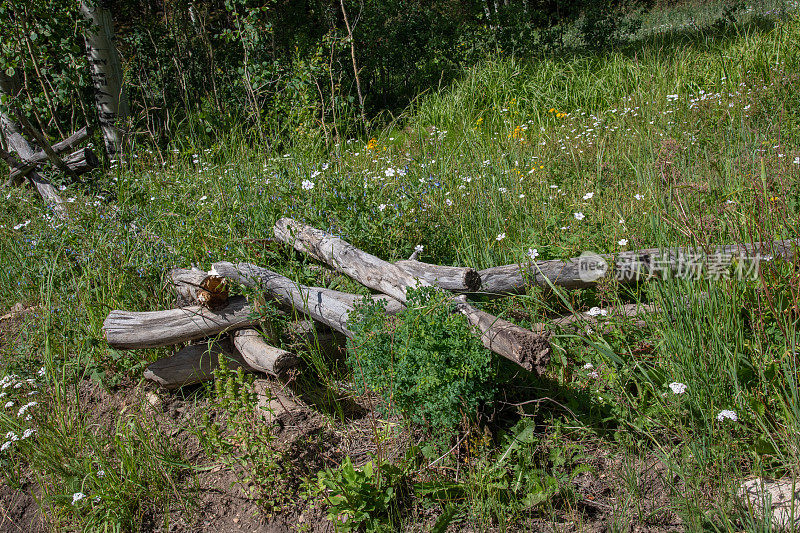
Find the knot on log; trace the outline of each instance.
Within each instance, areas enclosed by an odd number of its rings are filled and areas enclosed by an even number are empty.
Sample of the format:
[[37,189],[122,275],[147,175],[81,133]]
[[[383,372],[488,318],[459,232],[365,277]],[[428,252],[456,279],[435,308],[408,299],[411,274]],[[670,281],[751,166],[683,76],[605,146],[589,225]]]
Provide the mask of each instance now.
[[475,292],[480,289],[482,284],[482,280],[479,272],[475,270],[470,268],[471,269],[465,269],[463,282],[466,289],[470,292]]

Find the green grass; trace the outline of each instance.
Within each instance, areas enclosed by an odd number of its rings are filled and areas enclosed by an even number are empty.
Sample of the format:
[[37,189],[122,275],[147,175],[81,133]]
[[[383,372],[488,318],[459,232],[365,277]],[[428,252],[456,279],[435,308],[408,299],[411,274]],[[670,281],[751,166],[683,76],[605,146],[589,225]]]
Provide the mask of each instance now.
[[[67,187],[72,221],[57,224],[31,191],[9,190],[0,204],[0,309],[18,302],[37,306],[1,347],[4,373],[38,380],[31,421],[16,415],[31,385],[7,389],[15,404],[0,414],[0,434],[36,429],[32,436],[12,443],[0,458],[11,484],[30,477],[42,486],[41,503],[58,527],[134,529],[148,513],[160,515],[181,497],[192,475],[178,448],[144,417],[124,412],[103,426],[81,404],[80,383],[89,377],[120,394],[138,380],[144,364],[169,351],[116,352],[103,343],[100,325],[110,309],[149,310],[171,306],[161,281],[167,268],[223,260],[256,262],[313,285],[324,283],[305,259],[264,243],[277,217],[290,216],[332,232],[389,261],[405,257],[424,244],[423,261],[480,268],[523,261],[530,247],[543,259],[575,257],[587,249],[602,253],[657,246],[726,244],[797,237],[800,160],[797,38],[800,22],[794,14],[787,21],[750,23],[688,36],[684,30],[649,35],[617,52],[534,61],[503,57],[475,67],[453,86],[421,100],[392,128],[333,146],[309,129],[285,155],[257,147],[248,131],[222,132],[212,146],[178,138],[163,154],[143,145],[125,165],[101,173],[90,184]],[[664,312],[647,318],[645,327],[618,326],[606,332],[562,333],[554,338],[555,356],[546,381],[527,380],[528,397],[549,396],[559,402],[528,405],[538,431],[524,443],[537,453],[504,455],[510,441],[475,439],[464,457],[447,456],[440,467],[467,461],[459,483],[471,496],[433,501],[432,505],[458,507],[454,520],[480,528],[513,529],[533,517],[557,517],[573,504],[570,476],[579,457],[598,442],[630,458],[659,457],[670,471],[669,506],[690,530],[758,530],[758,522],[733,504],[735,481],[744,477],[797,475],[800,415],[797,366],[798,276],[793,266],[767,261],[758,280],[670,280],[630,289],[608,285],[599,290],[552,294],[534,288],[519,297],[485,304],[495,313],[528,312],[521,325],[542,320],[553,313],[631,301],[655,302]],[[612,529],[649,519],[636,492],[637,472],[632,466]],[[545,503],[522,505],[523,491],[508,484],[513,472],[521,473]],[[342,384],[325,377],[327,366],[310,350],[321,378],[335,393]],[[354,283],[337,277],[330,285],[341,290],[360,290]],[[423,475],[444,484],[447,470],[432,469]],[[738,421],[716,419],[725,409],[736,411]],[[671,393],[670,382],[686,383],[685,394]],[[549,452],[564,446],[576,451],[563,457]],[[330,423],[341,423],[342,413],[333,409]],[[72,506],[73,493],[87,494]]]

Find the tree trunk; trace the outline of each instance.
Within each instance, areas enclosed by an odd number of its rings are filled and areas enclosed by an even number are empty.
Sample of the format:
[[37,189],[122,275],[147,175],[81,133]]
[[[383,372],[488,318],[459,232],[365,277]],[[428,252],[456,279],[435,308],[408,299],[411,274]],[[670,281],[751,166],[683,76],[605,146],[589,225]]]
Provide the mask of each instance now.
[[272,346],[267,343],[260,332],[251,328],[237,330],[232,333],[232,343],[247,364],[254,369],[266,373],[276,376],[283,376],[291,369],[297,367],[300,361],[295,354]]
[[[276,222],[274,233],[277,238],[292,245],[296,250],[304,252],[346,274],[368,287],[385,293],[405,303],[407,288],[419,286],[432,286],[425,281],[414,277],[399,266],[384,261],[359,249],[347,242],[317,229],[283,217]],[[530,371],[541,373],[549,359],[550,351],[547,335],[537,334],[514,325],[475,308],[461,298],[456,300],[456,307],[480,332],[482,341],[487,348],[509,359]]]
[[244,297],[235,297],[230,299],[226,306],[218,310],[210,310],[200,306],[191,306],[179,309],[145,312],[132,312],[117,310],[112,310],[105,320],[103,326],[104,337],[110,346],[117,349],[152,348],[182,343],[211,336],[234,329],[249,326],[258,322]]
[[110,12],[101,0],[82,0],[80,6],[82,14],[91,25],[85,36],[87,55],[95,88],[95,99],[107,153],[110,158],[118,159],[122,155],[123,137],[117,123],[128,117],[128,103],[122,84],[123,78],[118,54],[114,42],[113,20]]

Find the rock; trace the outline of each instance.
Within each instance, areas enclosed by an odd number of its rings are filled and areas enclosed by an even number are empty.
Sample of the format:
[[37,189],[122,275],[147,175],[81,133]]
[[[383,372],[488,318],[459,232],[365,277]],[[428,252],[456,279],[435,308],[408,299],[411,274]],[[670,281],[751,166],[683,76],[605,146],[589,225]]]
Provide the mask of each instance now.
[[280,386],[265,379],[254,380],[254,389],[257,395],[258,409],[262,417],[268,422],[274,422],[283,415],[288,414],[291,418],[291,414],[302,409],[302,407],[288,396],[287,391],[282,390]]
[[791,521],[794,516],[794,528],[800,527],[800,481],[787,478],[776,480],[756,478],[743,482],[737,491],[737,495],[744,505],[753,510],[758,518],[763,518],[765,506],[770,506],[773,524],[778,527],[792,529]]
[[160,397],[156,394],[149,391],[145,393],[145,398],[149,405],[155,410],[160,411],[163,406],[163,403]]

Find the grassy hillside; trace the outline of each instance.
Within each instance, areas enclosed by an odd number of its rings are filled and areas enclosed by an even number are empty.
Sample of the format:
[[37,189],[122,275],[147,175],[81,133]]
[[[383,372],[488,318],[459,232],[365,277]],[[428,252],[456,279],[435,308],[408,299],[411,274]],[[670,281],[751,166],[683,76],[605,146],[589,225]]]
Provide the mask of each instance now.
[[[110,309],[147,310],[173,307],[162,278],[169,268],[246,259],[308,284],[364,293],[353,281],[317,270],[307,259],[269,241],[275,220],[286,215],[332,232],[387,260],[406,258],[421,244],[423,262],[484,268],[502,264],[677,245],[704,247],[797,237],[800,184],[799,50],[800,20],[795,13],[780,21],[768,14],[736,26],[647,32],[620,51],[531,62],[521,58],[499,58],[470,70],[456,85],[419,99],[392,128],[327,149],[319,132],[298,132],[290,152],[277,154],[237,131],[221,132],[211,147],[176,138],[169,152],[141,145],[130,159],[91,182],[66,187],[72,220],[60,223],[30,190],[6,190],[0,203],[0,309],[24,309],[0,322],[0,364],[4,376],[0,417],[5,502],[32,494],[53,529],[168,529],[167,523],[221,528],[224,504],[208,499],[208,486],[230,490],[242,526],[256,519],[309,532],[323,527],[329,507],[345,529],[360,521],[379,530],[539,530],[769,530],[732,496],[743,478],[797,476],[800,426],[797,354],[800,284],[795,264],[767,258],[754,277],[736,271],[622,287],[610,281],[593,290],[566,291],[532,288],[524,295],[480,302],[487,310],[526,326],[598,307],[645,301],[661,309],[639,321],[612,321],[610,327],[558,331],[553,340],[554,356],[545,379],[521,376],[498,362],[494,401],[446,435],[407,421],[397,410],[373,409],[380,398],[365,392],[345,364],[324,359],[311,345],[300,351],[310,364],[301,380],[327,391],[314,405],[313,428],[296,443],[258,418],[247,381],[224,370],[216,386],[166,393],[140,381],[144,366],[170,350],[115,351],[102,340],[101,324]],[[371,412],[360,419],[347,412],[344,397]],[[329,500],[338,489],[350,495],[346,503]],[[381,474],[362,468],[371,459]]]

